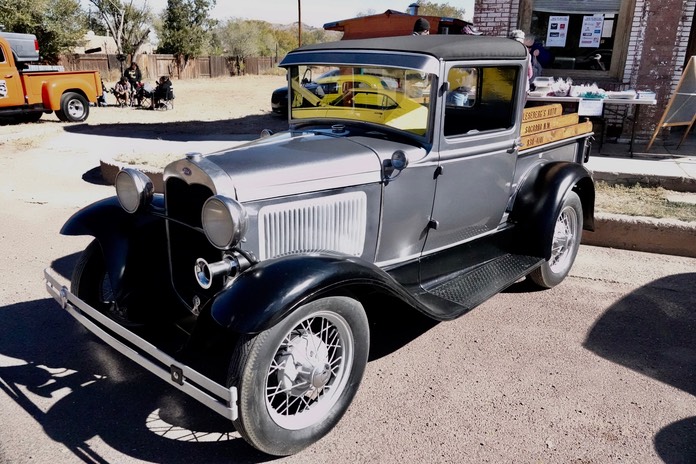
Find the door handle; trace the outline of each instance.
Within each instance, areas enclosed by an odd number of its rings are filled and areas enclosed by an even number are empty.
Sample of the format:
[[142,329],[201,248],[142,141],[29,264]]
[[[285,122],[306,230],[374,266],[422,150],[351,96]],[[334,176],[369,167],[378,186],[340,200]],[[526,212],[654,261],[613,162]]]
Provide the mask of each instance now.
[[513,153],[523,146],[523,144],[520,138],[518,138],[514,143],[512,147],[507,150],[507,154],[508,153],[512,154]]

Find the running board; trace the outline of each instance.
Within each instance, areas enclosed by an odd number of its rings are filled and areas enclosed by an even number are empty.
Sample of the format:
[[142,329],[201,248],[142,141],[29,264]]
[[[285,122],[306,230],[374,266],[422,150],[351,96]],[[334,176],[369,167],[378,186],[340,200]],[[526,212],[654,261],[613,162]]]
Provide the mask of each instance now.
[[450,317],[456,317],[472,309],[506,288],[533,270],[544,262],[543,258],[521,255],[505,254],[477,267],[431,287],[426,290],[427,294],[456,304],[459,308]]

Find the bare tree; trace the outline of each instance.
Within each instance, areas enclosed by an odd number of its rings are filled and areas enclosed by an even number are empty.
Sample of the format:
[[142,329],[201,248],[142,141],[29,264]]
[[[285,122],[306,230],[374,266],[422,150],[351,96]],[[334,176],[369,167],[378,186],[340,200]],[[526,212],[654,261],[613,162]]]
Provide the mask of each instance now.
[[146,1],[137,3],[133,0],[89,0],[97,9],[107,29],[114,38],[118,54],[125,60],[125,55],[131,54],[133,59],[147,39],[150,32],[150,25],[152,21],[152,13]]

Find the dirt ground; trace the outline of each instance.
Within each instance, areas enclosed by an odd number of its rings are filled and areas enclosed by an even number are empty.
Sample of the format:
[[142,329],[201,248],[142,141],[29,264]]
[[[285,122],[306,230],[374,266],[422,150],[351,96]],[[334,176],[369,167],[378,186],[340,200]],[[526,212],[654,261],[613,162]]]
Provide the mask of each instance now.
[[[107,94],[108,107],[91,107],[89,116],[85,124],[71,124],[60,122],[54,114],[44,115],[38,123],[0,126],[0,149],[14,152],[36,148],[49,144],[52,138],[64,131],[79,130],[74,127],[88,125],[93,132],[104,132],[108,129],[109,134],[121,137],[142,134],[149,138],[171,139],[184,134],[200,137],[208,135],[212,137],[228,134],[256,134],[266,127],[275,131],[287,128],[286,120],[270,112],[270,97],[273,90],[286,84],[285,76],[242,76],[238,77],[172,81],[175,97],[173,109],[165,111],[140,108],[118,108],[113,94]],[[113,87],[114,82],[104,82],[107,88]]]

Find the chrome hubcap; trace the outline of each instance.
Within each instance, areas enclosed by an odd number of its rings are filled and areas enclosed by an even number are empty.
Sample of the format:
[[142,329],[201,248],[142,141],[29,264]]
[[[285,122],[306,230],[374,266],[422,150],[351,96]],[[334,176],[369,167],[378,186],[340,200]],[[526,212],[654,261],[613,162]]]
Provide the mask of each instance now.
[[551,257],[549,261],[549,266],[553,272],[560,272],[564,270],[568,263],[571,253],[578,238],[578,221],[574,209],[570,207],[565,207],[561,212],[554,229],[552,249]]
[[75,99],[72,99],[68,104],[68,112],[73,118],[77,118],[81,117],[84,112],[84,107],[80,101]]
[[284,354],[279,355],[277,359],[279,366],[277,373],[278,380],[284,390],[289,391],[292,396],[305,396],[311,399],[316,399],[331,377],[331,366],[328,362],[329,355],[327,345],[317,336],[305,331],[301,335],[292,337]]
[[354,353],[354,343],[352,333],[348,324],[340,315],[327,311],[320,311],[297,324],[282,340],[270,365],[266,379],[266,406],[272,420],[281,427],[292,430],[297,430],[320,422],[331,410],[345,390],[352,365]]

